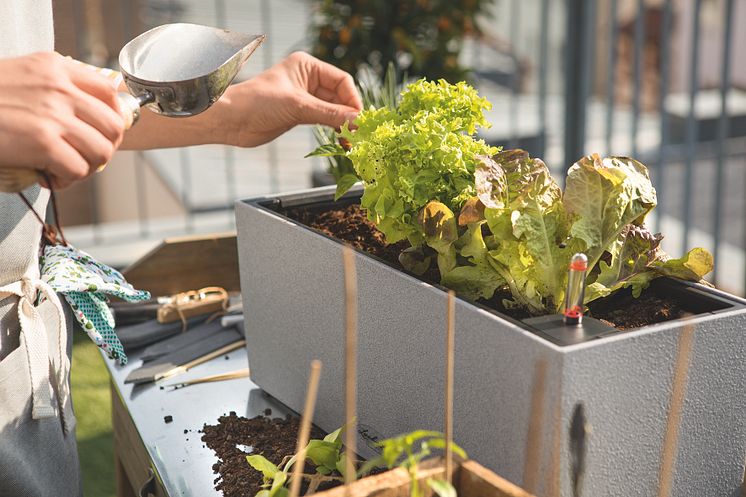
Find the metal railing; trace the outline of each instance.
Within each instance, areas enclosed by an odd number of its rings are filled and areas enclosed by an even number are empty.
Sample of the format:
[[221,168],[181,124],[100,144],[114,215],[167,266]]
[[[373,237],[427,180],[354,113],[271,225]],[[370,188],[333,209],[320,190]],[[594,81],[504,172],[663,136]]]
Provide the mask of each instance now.
[[[737,87],[746,85],[746,74],[735,73],[734,61],[745,56],[735,38],[746,40],[746,0],[665,0],[653,4],[642,0],[507,0],[495,2],[493,15],[483,20],[484,37],[466,42],[462,62],[472,67],[477,87],[496,106],[490,115],[494,128],[484,133],[486,140],[505,146],[521,146],[542,157],[559,176],[580,156],[592,152],[634,156],[649,166],[660,200],[651,224],[666,234],[665,246],[674,256],[698,244],[713,251],[717,266],[713,281],[730,291],[743,294],[746,289],[746,220],[743,194],[746,190],[746,97]],[[310,186],[311,162],[301,157],[314,146],[311,133],[301,128],[253,151],[213,146],[139,153],[135,186],[137,209],[133,237],[159,238],[165,224],[153,220],[156,215],[142,169],[153,169],[183,207],[183,218],[170,224],[175,232],[192,232],[213,227],[206,219],[213,216],[221,226],[232,225],[231,207],[236,198]],[[247,78],[276,62],[292,50],[310,47],[306,24],[312,13],[309,0],[100,0],[127,13],[117,19],[125,40],[152,25],[175,21],[195,22],[269,34],[266,45],[240,77]],[[94,214],[91,245],[106,243],[108,232]],[[77,20],[87,18],[80,9],[94,2],[71,0],[78,10]],[[704,64],[718,67],[706,81],[701,81]]]

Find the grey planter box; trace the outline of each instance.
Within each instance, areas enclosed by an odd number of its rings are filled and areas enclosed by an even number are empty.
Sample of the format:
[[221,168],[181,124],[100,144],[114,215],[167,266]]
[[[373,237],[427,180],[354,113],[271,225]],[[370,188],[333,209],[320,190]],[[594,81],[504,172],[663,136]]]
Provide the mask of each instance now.
[[[571,495],[567,429],[575,402],[583,402],[593,431],[589,442],[584,496],[655,496],[678,339],[685,323],[696,324],[695,342],[681,422],[672,496],[739,496],[746,452],[746,310],[744,301],[712,289],[668,280],[660,282],[659,291],[680,295],[695,316],[567,346],[559,345],[528,325],[458,298],[456,311],[455,438],[474,459],[519,485],[523,483],[523,468],[535,362],[543,358],[549,366],[543,416],[540,495],[546,493],[553,447],[560,447],[562,495]],[[344,313],[341,244],[277,213],[280,209],[331,201],[334,187],[238,202],[236,208],[240,270],[252,380],[293,410],[302,410],[309,362],[317,357],[324,365],[314,422],[327,431],[343,424],[343,359]],[[442,429],[446,293],[441,288],[422,282],[367,254],[356,253],[359,291],[359,420],[361,437],[369,441],[421,428]],[[561,417],[561,431],[554,430],[556,415]]]

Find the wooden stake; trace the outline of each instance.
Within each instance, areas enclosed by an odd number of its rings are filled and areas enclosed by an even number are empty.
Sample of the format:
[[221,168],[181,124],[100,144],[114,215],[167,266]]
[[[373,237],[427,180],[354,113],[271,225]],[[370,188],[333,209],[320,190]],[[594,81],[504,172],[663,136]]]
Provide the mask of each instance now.
[[541,451],[541,444],[542,422],[544,407],[544,393],[545,389],[547,365],[545,360],[540,360],[536,362],[532,388],[532,396],[529,417],[529,424],[526,444],[523,477],[523,486],[528,493],[535,494],[538,481],[538,473]]
[[292,479],[290,489],[290,497],[298,497],[300,489],[305,463],[305,451],[309,441],[312,422],[318,390],[319,380],[322,365],[319,360],[313,360],[311,363],[309,379],[303,413],[297,442],[296,455],[297,459],[293,467]]
[[164,385],[163,388],[176,390],[187,386],[204,383],[223,381],[247,377],[251,376],[249,368],[241,369],[226,373],[211,375],[200,378],[185,381],[168,385]]
[[553,426],[552,441],[550,457],[550,470],[546,473],[545,486],[548,497],[560,497],[561,463],[562,418],[561,414],[562,404],[562,385],[560,380],[556,399],[553,417]]
[[671,496],[672,479],[678,439],[678,433],[681,419],[681,415],[688,377],[688,373],[693,345],[693,336],[695,329],[693,325],[687,325],[682,332],[679,341],[678,351],[675,365],[670,404],[668,413],[662,453],[662,459],[659,478],[659,486],[658,497],[667,497]]
[[346,318],[345,351],[345,443],[346,448],[345,467],[345,483],[346,487],[345,494],[349,496],[349,484],[356,480],[356,470],[355,466],[357,433],[356,418],[357,382],[357,285],[354,252],[349,246],[344,246],[343,251],[345,294]]
[[447,304],[447,328],[446,351],[446,371],[445,412],[445,426],[444,433],[446,445],[445,454],[445,467],[446,479],[449,484],[452,483],[453,463],[452,445],[453,441],[453,395],[455,348],[455,293],[449,290]]

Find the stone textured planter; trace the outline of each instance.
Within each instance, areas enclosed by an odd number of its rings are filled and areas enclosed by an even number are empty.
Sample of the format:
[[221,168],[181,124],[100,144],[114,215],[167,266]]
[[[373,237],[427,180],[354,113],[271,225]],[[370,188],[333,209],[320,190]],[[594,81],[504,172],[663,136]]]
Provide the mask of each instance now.
[[[583,402],[593,431],[588,446],[584,496],[655,496],[678,338],[685,324],[696,324],[693,352],[681,422],[672,496],[736,496],[743,477],[746,436],[746,301],[706,287],[665,280],[658,283],[658,291],[679,296],[695,316],[622,333],[612,330],[607,336],[566,347],[529,325],[457,298],[454,438],[472,457],[518,485],[523,485],[523,467],[531,403],[531,386],[537,359],[546,361],[548,374],[540,440],[542,480],[534,492],[543,496],[549,483],[552,456],[559,457],[562,495],[571,495],[567,429],[575,402]],[[344,312],[341,244],[277,213],[284,208],[331,201],[333,187],[236,203],[239,259],[252,380],[289,407],[301,411],[309,362],[316,357],[324,363],[315,420],[324,430],[333,430],[343,423],[343,356]],[[356,252],[359,292],[359,390],[358,417],[361,437],[369,441],[421,428],[442,429],[446,293],[366,254]]]

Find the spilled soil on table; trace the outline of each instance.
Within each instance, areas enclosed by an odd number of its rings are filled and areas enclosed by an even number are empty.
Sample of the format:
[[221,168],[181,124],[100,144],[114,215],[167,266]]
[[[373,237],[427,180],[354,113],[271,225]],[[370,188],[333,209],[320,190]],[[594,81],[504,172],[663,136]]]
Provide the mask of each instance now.
[[[405,272],[398,259],[399,254],[409,245],[404,241],[387,245],[384,236],[366,216],[362,208],[357,203],[337,208],[302,208],[288,209],[283,214],[326,235],[349,244],[353,247],[366,252]],[[589,306],[589,315],[601,320],[621,330],[628,330],[683,317],[688,313],[676,301],[657,294],[647,289],[639,298],[634,298],[629,291],[621,291],[608,298],[592,302]],[[516,319],[523,319],[530,316],[524,309],[506,308],[502,301],[510,298],[509,292],[499,291],[491,299],[478,301],[483,305]],[[432,267],[425,275],[416,277],[430,283],[439,284],[440,277],[437,267]]]
[[[289,456],[295,453],[300,419],[296,417],[276,418],[271,417],[271,411],[267,411],[266,416],[259,416],[250,419],[238,416],[233,412],[219,418],[216,425],[204,425],[201,439],[216,455],[218,460],[213,466],[213,472],[218,475],[214,482],[216,490],[221,491],[224,497],[253,497],[261,490],[262,474],[251,467],[246,460],[246,455],[257,454],[262,455],[274,464],[279,466],[285,456]],[[312,428],[311,439],[322,439],[324,434],[316,428]],[[307,462],[305,472],[314,472],[314,467]]]

